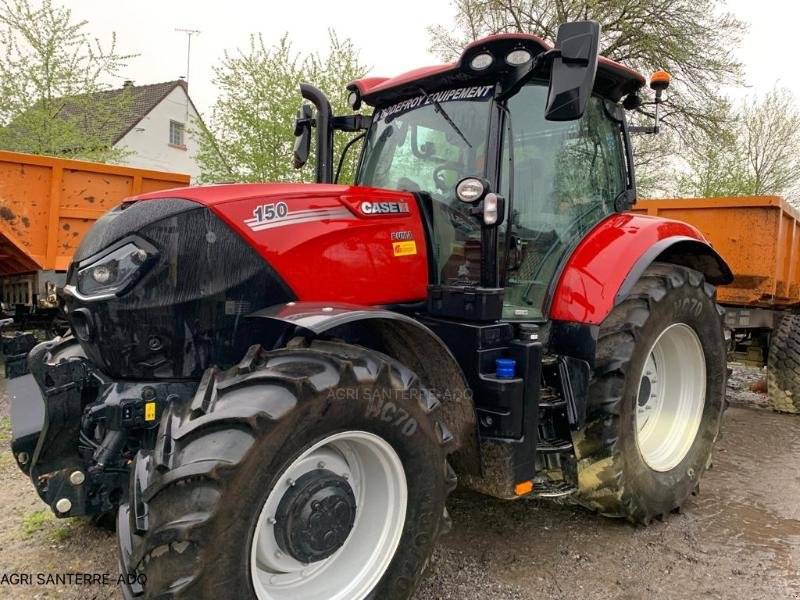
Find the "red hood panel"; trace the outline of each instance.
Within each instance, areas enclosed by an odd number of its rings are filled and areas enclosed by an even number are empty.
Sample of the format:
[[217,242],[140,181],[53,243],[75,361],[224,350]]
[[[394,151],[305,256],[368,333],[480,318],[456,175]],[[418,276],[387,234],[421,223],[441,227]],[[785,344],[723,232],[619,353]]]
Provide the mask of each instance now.
[[234,183],[178,188],[154,192],[133,197],[133,201],[169,198],[180,198],[195,201],[207,206],[212,206],[252,198],[262,198],[276,196],[295,196],[318,197],[333,196],[345,193],[352,186],[330,184],[276,183],[256,183],[250,184]]
[[191,200],[207,206],[241,235],[264,257],[302,301],[341,302],[370,305],[418,301],[425,299],[428,281],[428,261],[425,235],[416,200],[411,193],[351,186],[318,184],[232,184],[181,188],[138,196],[132,200],[153,200],[167,197]]

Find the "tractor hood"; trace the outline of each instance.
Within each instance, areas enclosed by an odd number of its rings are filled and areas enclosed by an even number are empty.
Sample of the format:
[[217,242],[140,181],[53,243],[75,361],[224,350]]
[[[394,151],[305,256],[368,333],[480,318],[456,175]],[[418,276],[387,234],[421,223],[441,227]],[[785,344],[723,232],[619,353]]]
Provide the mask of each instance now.
[[228,185],[178,189],[132,198],[102,216],[87,234],[73,257],[64,291],[67,314],[73,330],[89,358],[111,377],[146,379],[198,378],[208,366],[229,366],[253,342],[247,316],[254,311],[296,300],[348,303],[364,305],[391,304],[425,299],[428,280],[427,244],[415,196],[408,193],[343,186],[266,184],[262,185]]
[[[366,305],[388,304],[424,300],[428,283],[428,251],[422,215],[416,198],[412,193],[366,187],[324,184],[233,184],[176,189],[167,192],[170,198],[179,198],[204,205],[248,242],[280,275],[299,300],[308,301],[335,301]],[[164,192],[135,197],[133,201],[149,201],[166,197]]]

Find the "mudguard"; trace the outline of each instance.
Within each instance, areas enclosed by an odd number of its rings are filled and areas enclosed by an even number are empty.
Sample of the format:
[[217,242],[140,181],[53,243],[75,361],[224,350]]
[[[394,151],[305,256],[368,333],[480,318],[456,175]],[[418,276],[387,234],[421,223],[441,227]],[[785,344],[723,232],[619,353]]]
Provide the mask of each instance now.
[[458,473],[478,474],[480,470],[475,407],[471,392],[458,362],[445,344],[434,332],[414,318],[398,312],[376,307],[339,303],[289,302],[252,313],[249,318],[272,320],[310,333],[316,337],[324,334],[382,351],[411,369],[436,396],[442,403],[444,420],[454,436],[458,449],[451,457],[451,462]]
[[646,268],[653,262],[658,260],[686,266],[702,272],[708,282],[717,285],[733,282],[731,270],[722,258],[711,246],[699,230],[686,223],[662,218],[627,213],[612,215],[600,222],[577,246],[564,267],[553,294],[549,313],[550,319],[598,326],[618,303],[623,301]]
[[[400,313],[376,307],[334,302],[335,303],[309,302],[291,302],[283,304],[275,305],[250,314],[248,318],[265,318],[279,321],[319,334],[337,327],[358,321],[370,319],[386,319],[414,325],[428,332],[435,339],[439,340],[428,328],[412,318]],[[443,343],[442,347],[447,350]]]

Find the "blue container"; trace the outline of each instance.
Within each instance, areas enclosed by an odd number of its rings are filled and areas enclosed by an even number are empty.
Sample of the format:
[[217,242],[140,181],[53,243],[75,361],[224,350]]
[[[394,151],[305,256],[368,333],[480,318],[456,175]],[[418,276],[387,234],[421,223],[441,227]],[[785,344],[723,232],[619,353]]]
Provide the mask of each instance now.
[[496,359],[496,377],[506,379],[511,379],[515,377],[516,361],[513,359]]

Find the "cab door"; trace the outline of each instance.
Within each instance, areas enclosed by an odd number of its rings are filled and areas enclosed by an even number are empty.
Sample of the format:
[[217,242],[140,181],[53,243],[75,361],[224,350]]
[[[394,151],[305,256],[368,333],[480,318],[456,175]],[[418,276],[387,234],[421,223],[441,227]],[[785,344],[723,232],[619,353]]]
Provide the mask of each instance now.
[[509,143],[513,143],[514,173],[513,207],[504,224],[504,235],[511,232],[511,248],[506,267],[506,287],[503,318],[524,320],[543,318],[549,290],[563,260],[588,231],[607,216],[615,212],[615,200],[628,189],[621,124],[609,115],[603,98],[592,97],[585,113],[580,120],[561,122],[548,121],[543,117],[548,86],[541,82],[531,82],[509,100],[508,107],[511,115],[513,140],[504,139],[500,188],[503,195],[509,197]]

